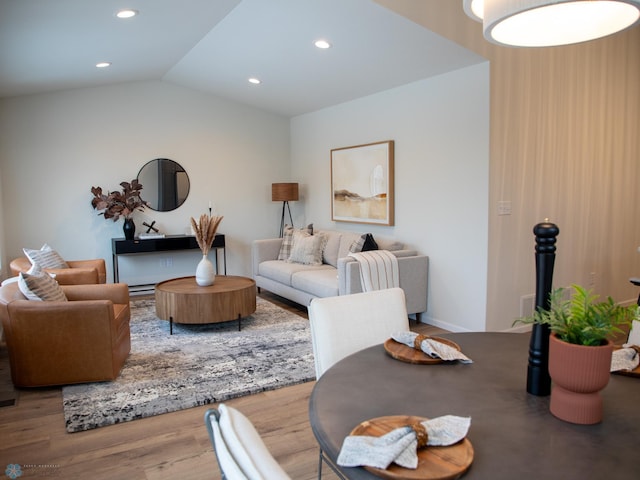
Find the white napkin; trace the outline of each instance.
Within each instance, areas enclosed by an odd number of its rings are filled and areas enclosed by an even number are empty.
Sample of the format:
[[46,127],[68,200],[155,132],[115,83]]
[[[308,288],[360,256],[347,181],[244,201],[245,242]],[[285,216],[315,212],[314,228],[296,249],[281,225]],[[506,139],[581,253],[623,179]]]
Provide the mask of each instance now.
[[[410,426],[402,426],[380,437],[352,435],[345,438],[337,461],[338,465],[346,467],[368,466],[385,469],[393,462],[404,468],[416,469],[418,464],[418,458],[417,454],[418,442],[416,431]],[[446,446],[454,444],[466,437],[472,418],[447,415],[419,423],[425,428],[428,436],[427,446]]]
[[613,351],[610,372],[622,371],[633,371],[640,363],[640,353],[631,344],[624,344],[623,348]]
[[[473,361],[461,352],[451,346],[428,337],[422,336],[424,338],[420,343],[420,349],[432,358],[439,358],[445,361],[454,361],[458,360],[462,363],[473,363]],[[396,341],[416,349],[416,338],[419,334],[408,331],[393,333],[392,338]]]

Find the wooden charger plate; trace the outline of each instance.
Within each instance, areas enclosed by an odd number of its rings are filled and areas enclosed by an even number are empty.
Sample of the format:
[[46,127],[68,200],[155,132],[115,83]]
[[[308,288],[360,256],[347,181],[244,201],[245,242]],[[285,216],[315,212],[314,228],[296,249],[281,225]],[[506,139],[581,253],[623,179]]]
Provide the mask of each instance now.
[[[390,338],[384,342],[385,351],[393,358],[404,362],[415,364],[435,364],[442,363],[444,360],[437,358],[433,358],[422,351],[396,341],[392,338]],[[433,336],[432,339],[450,346],[461,352],[461,349],[457,343],[447,339]]]
[[[634,370],[628,371],[621,370],[613,372],[612,373],[620,375],[631,376],[636,377],[640,377],[640,365],[638,365]],[[620,346],[614,346],[614,349],[618,349],[623,348]]]
[[[428,446],[418,450],[418,466],[415,470],[401,467],[393,463],[386,469],[381,469],[367,466],[363,467],[374,475],[387,479],[396,480],[450,480],[457,479],[468,470],[473,460],[474,452],[471,442],[466,438],[455,444],[444,447]],[[352,430],[351,435],[365,435],[379,437],[397,428],[415,423],[426,421],[427,418],[405,415],[380,417],[363,422]]]

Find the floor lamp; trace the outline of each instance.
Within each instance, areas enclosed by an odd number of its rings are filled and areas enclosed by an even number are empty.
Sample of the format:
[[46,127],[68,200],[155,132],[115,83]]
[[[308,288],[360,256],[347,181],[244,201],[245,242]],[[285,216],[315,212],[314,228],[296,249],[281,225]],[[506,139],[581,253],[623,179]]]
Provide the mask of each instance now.
[[288,209],[291,224],[293,227],[293,222],[289,205],[289,201],[297,201],[299,198],[298,187],[298,183],[272,183],[272,201],[283,201],[280,231],[280,237],[283,237],[285,216],[285,209]]

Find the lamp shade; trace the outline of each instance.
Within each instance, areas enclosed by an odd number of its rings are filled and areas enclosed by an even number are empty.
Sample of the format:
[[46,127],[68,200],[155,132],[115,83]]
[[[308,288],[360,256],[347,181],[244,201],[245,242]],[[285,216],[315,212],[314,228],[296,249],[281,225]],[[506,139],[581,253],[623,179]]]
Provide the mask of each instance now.
[[511,46],[532,47],[558,46],[583,42],[610,35],[633,25],[640,19],[640,0],[463,0],[463,7],[466,13],[475,20],[482,19],[484,37],[494,43]]
[[272,183],[272,201],[297,201],[299,198],[299,194],[298,183]]
[[481,22],[483,21],[484,11],[484,0],[463,0],[463,8],[465,12],[468,16],[474,20]]

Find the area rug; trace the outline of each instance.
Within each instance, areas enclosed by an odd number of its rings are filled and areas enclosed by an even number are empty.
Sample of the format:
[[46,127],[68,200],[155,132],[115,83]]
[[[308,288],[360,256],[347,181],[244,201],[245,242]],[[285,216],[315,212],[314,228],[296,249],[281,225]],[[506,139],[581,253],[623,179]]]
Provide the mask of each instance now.
[[132,300],[131,305],[131,353],[116,381],[67,386],[63,388],[63,407],[67,432],[76,432],[218,402],[238,397],[314,380],[315,372],[308,320],[258,297],[256,313],[242,320],[242,331],[238,331],[238,321],[207,325],[188,325],[174,324],[173,335],[169,335],[169,322],[156,318],[154,300]]

